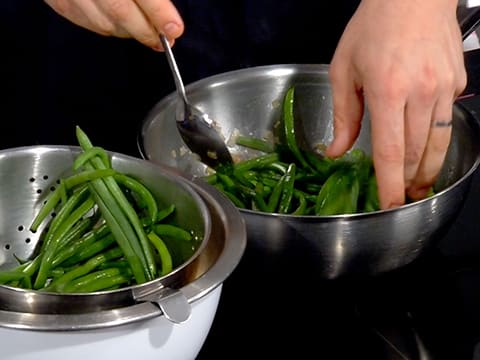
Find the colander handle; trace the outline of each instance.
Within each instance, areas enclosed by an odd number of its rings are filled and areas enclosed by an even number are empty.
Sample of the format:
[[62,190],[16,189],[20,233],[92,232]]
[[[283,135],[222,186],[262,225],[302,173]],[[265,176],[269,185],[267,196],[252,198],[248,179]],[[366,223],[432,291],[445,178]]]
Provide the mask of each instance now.
[[153,303],[159,307],[165,317],[172,322],[177,323],[184,323],[191,317],[191,307],[186,296],[185,296],[181,290],[169,288],[162,288],[162,291],[154,291],[147,294],[136,294],[134,297],[137,302],[149,302]]

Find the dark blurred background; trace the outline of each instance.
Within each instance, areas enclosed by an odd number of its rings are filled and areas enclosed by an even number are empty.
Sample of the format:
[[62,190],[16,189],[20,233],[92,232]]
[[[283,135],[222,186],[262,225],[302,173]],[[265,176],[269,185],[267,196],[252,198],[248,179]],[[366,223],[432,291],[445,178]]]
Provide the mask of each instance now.
[[[58,15],[40,0],[1,0],[0,5],[0,33],[2,38],[0,64],[1,93],[0,100],[0,148],[37,144],[76,144],[73,127],[78,124],[92,137],[92,141],[108,149],[138,156],[137,133],[143,119],[156,102],[175,88],[163,53],[157,53],[132,40],[104,37],[79,27]],[[201,0],[176,0],[176,4],[186,23],[185,35],[175,43],[174,49],[185,84],[213,74],[250,66],[275,63],[329,63],[338,39],[357,2],[352,0],[326,2],[302,0],[290,1],[260,0],[243,1]]]

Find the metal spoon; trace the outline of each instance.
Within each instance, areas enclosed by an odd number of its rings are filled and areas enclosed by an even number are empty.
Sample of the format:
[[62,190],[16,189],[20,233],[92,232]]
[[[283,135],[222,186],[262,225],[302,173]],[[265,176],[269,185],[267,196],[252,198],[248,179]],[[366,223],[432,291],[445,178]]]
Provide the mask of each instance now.
[[202,162],[211,167],[216,169],[220,164],[228,165],[233,163],[231,155],[223,139],[214,127],[214,122],[208,116],[208,115],[189,103],[187,99],[185,89],[175,60],[168,41],[164,35],[160,33],[160,37],[174,79],[179,100],[176,109],[176,119],[177,127],[184,141],[193,153],[198,154]]

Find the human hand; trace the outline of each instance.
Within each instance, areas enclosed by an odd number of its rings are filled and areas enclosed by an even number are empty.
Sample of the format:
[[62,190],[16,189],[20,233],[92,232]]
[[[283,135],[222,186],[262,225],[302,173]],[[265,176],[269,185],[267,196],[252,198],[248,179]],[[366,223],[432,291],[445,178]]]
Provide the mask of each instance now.
[[359,133],[364,107],[368,107],[371,123],[372,153],[377,179],[380,204],[383,209],[399,206],[405,203],[405,192],[412,199],[424,198],[433,184],[442,166],[450,140],[453,102],[466,86],[466,76],[461,35],[456,16],[457,0],[362,0],[342,35],[331,63],[330,76],[333,94],[334,118],[334,139],[327,149],[326,156],[338,157],[352,146]]
[[182,34],[184,29],[184,24],[177,10],[170,0],[45,0],[45,2],[59,14],[74,23],[80,26],[105,36],[114,36],[122,38],[133,38],[145,45],[157,51],[163,50],[159,37],[159,33],[164,33],[171,42]]

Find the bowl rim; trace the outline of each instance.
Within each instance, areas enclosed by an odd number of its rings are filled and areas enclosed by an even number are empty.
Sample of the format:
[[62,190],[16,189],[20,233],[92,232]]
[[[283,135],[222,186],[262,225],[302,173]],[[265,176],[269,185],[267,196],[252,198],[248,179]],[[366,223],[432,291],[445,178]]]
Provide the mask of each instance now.
[[[319,72],[324,75],[328,75],[330,64],[300,63],[284,63],[280,64],[274,64],[254,66],[245,68],[236,69],[212,75],[187,84],[184,89],[188,92],[192,92],[197,89],[220,86],[224,83],[236,78],[240,75],[247,73],[252,77],[264,76],[267,74],[276,73],[284,75],[289,74],[307,73],[311,72],[318,76]],[[303,219],[308,222],[314,219],[324,219],[328,221],[334,221],[352,219],[357,219],[384,214],[392,214],[406,209],[410,209],[418,205],[435,201],[445,193],[457,187],[467,179],[470,178],[480,165],[480,151],[468,171],[451,184],[440,191],[427,198],[404,204],[398,207],[389,209],[382,209],[366,213],[362,213],[318,216],[314,215],[302,215],[284,214],[263,212],[254,210],[238,208],[241,213],[248,215],[276,217],[280,219]],[[164,106],[165,103],[169,103],[177,96],[174,91],[158,101],[143,120],[137,138],[137,146],[142,157],[150,161],[145,147],[144,134],[151,120],[155,117],[155,113]],[[458,100],[454,102],[453,107],[461,111],[471,118],[473,116]],[[470,121],[470,125],[475,127],[480,135],[480,125],[478,121]]]

